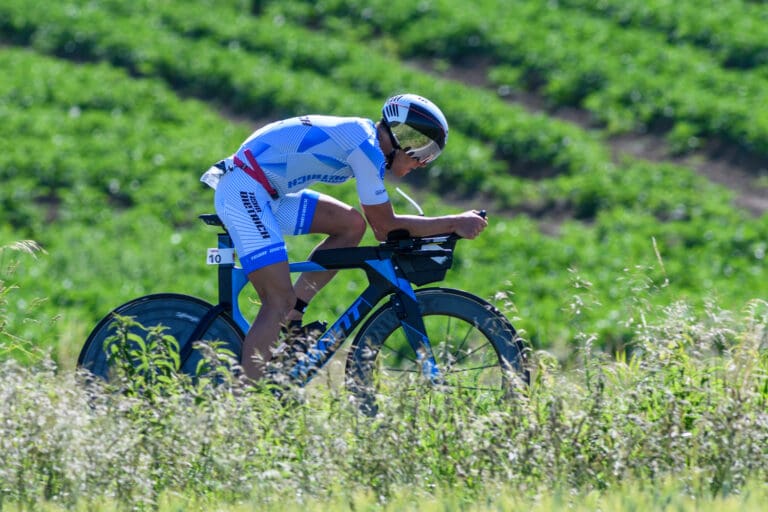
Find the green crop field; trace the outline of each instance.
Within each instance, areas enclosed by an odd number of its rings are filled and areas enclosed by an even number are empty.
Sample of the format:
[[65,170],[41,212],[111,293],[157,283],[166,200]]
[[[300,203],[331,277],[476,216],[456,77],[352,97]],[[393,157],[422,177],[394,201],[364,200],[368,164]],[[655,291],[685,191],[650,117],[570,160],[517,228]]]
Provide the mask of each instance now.
[[[722,500],[713,509],[740,495],[766,496],[768,368],[768,3],[745,0],[557,0],[294,1],[198,0],[2,0],[0,12],[0,396],[6,420],[0,428],[0,508],[48,501],[52,508],[154,506],[263,503],[315,499],[338,508],[362,508],[422,499],[439,510],[532,505],[544,490],[553,509],[571,494],[586,503],[622,498],[658,486],[658,500],[639,503],[661,509],[665,495]],[[534,385],[524,400],[500,407],[397,395],[384,409],[391,416],[368,424],[346,408],[337,388],[317,389],[297,415],[279,414],[268,396],[189,390],[185,382],[151,399],[138,394],[93,405],[72,378],[79,349],[93,326],[115,306],[147,293],[178,292],[216,301],[215,272],[203,260],[216,235],[196,217],[213,211],[213,194],[198,178],[211,164],[233,152],[253,129],[280,117],[312,113],[378,118],[385,97],[404,91],[420,93],[442,106],[451,127],[448,147],[436,163],[388,186],[397,212],[413,213],[413,207],[393,190],[399,185],[433,215],[473,208],[488,209],[490,226],[477,240],[461,242],[445,286],[467,289],[493,302],[507,314],[533,349]],[[309,316],[331,321],[361,291],[355,275],[341,276],[310,305]],[[292,259],[303,259],[319,239],[303,236],[288,241]],[[354,184],[320,189],[357,206]],[[210,439],[199,439],[182,423],[194,416]],[[256,438],[243,441],[232,433],[248,426]],[[123,458],[131,479],[109,467]],[[201,411],[179,398],[196,392]],[[261,417],[231,410],[232,405],[255,408]],[[176,416],[151,416],[162,405]],[[340,431],[336,444],[326,437],[332,427]],[[441,491],[453,488],[440,509]],[[66,425],[80,425],[79,438]],[[328,469],[327,482],[314,475]]]

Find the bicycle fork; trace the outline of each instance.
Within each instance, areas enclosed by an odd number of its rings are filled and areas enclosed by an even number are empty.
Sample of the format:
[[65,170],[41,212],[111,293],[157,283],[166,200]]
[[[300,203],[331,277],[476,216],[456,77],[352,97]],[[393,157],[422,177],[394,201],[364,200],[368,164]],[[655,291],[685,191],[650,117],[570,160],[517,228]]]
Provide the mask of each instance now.
[[434,384],[440,384],[443,380],[443,376],[437,364],[425,326],[418,302],[411,288],[411,294],[397,293],[390,296],[390,303],[398,318],[409,344],[416,355],[416,361],[424,377]]

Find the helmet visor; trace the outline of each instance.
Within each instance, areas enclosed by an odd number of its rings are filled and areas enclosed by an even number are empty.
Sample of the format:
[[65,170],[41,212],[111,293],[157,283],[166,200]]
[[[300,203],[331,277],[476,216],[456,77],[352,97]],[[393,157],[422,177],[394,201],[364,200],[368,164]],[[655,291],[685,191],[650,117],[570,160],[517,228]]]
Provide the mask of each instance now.
[[390,127],[393,134],[401,148],[410,156],[416,159],[423,164],[429,163],[433,160],[441,153],[441,149],[436,142],[426,135],[406,124],[392,123]]

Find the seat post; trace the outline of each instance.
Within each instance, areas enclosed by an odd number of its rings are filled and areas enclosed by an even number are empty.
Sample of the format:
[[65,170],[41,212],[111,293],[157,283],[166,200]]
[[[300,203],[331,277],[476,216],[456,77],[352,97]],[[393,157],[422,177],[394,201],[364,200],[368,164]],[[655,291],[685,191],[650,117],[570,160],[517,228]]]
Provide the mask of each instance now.
[[[232,310],[232,305],[231,303],[233,290],[232,271],[234,263],[218,264],[218,284],[219,304],[226,306],[226,310]],[[233,243],[229,234],[226,231],[218,234],[218,249],[229,249],[233,248]]]

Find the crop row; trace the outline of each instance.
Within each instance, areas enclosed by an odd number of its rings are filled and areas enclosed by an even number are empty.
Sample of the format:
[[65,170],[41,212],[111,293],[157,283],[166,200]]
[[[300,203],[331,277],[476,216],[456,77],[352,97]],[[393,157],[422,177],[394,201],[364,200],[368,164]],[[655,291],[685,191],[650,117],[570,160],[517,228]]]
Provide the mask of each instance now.
[[[469,170],[458,168],[456,175],[471,187],[483,181],[485,190],[497,192],[512,205],[523,195],[528,200],[561,201],[564,194],[580,216],[590,217],[601,207],[631,202],[633,198],[653,196],[644,179],[630,179],[634,175],[648,172],[628,164],[620,172],[629,186],[616,188],[606,153],[577,130],[532,116],[511,117],[509,108],[487,94],[478,93],[447,82],[441,84],[452,121],[456,119],[460,129],[480,134],[486,140],[498,140],[497,153],[507,151],[506,156],[535,164],[541,162],[560,167],[577,176],[545,181],[530,194],[519,183],[494,178],[493,174],[477,175],[478,169],[487,169],[487,163]],[[292,39],[308,43],[289,45],[298,51],[277,53],[277,58],[294,66],[303,59],[306,67],[317,68],[319,63],[309,60],[308,55],[323,55],[324,62],[331,67],[333,77],[344,77],[344,73],[326,53],[313,51],[322,43],[308,32],[288,27],[290,37],[277,38],[265,37],[248,39],[247,35],[267,33],[268,26],[254,26],[254,20],[236,23],[249,17],[219,18],[213,23],[204,6],[186,9],[167,1],[159,26],[144,17],[119,32],[139,35],[138,40],[146,41],[147,32],[139,29],[148,26],[158,33],[157,28],[184,22],[181,38],[165,33],[168,45],[156,44],[155,54],[148,53],[146,46],[129,41],[116,49],[106,44],[106,56],[116,60],[127,59],[128,67],[152,72],[157,68],[160,74],[173,83],[176,76],[177,86],[192,89],[199,86],[201,95],[226,96],[231,99],[232,66],[249,66],[252,53],[231,53],[242,45],[250,49],[270,49],[264,41]],[[66,13],[78,12],[77,22],[69,26],[74,33],[64,31],[55,36],[58,27],[51,28],[51,15],[42,35],[30,30],[29,37],[45,49],[53,40],[55,49],[77,52],[77,45],[90,46],[97,56],[102,40],[89,38],[84,28],[99,27],[97,15],[111,22],[122,23],[122,19],[104,15],[104,10],[92,10],[88,17],[67,5]],[[364,63],[359,51],[355,54],[341,42],[336,42],[337,51],[330,53],[350,62],[348,75],[359,75],[358,83],[372,89],[393,75],[392,83],[403,80],[409,71],[400,69],[390,60],[382,58],[378,64],[393,70],[382,80],[379,74],[367,75],[360,73],[363,64],[376,64],[376,58],[366,54]],[[700,195],[696,188],[685,187],[679,190],[691,192],[688,199],[669,195],[667,186],[662,197],[650,197],[645,204],[662,216],[669,213],[670,204],[695,204]],[[279,65],[266,62],[261,67],[270,69],[269,76],[277,75],[278,85],[268,88],[261,97],[277,99],[271,105],[280,104],[280,97],[275,90],[292,79],[280,73]],[[210,58],[199,41],[191,42],[191,35],[228,37],[226,51],[214,47]],[[181,62],[168,70],[161,54],[171,55],[174,62],[184,44],[190,47]],[[221,73],[215,65],[226,59],[237,62]],[[461,152],[461,158],[478,154],[475,147]],[[328,88],[321,88],[321,94],[307,102],[315,105]],[[454,183],[450,177],[441,176],[449,189]],[[138,13],[155,12],[143,6]],[[445,168],[457,169],[449,159]],[[211,27],[224,27],[220,32],[213,31]],[[258,86],[267,80],[258,80],[256,84],[246,84]],[[282,46],[272,42],[271,50]],[[278,31],[273,24],[272,37]],[[176,72],[187,72],[177,78]]]
[[690,43],[704,48],[715,55],[725,67],[749,68],[768,65],[768,4],[737,0],[625,0],[558,0],[560,5],[588,10],[609,18],[621,25],[642,28],[650,28],[662,32],[670,42]]
[[[67,220],[86,222],[106,209],[117,206],[125,207],[146,201],[148,195],[164,195],[166,202],[155,202],[157,213],[175,224],[189,221],[185,216],[192,198],[176,194],[176,188],[155,182],[156,177],[171,168],[184,170],[191,179],[221,155],[227,146],[233,146],[246,131],[240,129],[236,140],[233,129],[210,133],[206,144],[190,135],[204,130],[215,118],[194,102],[182,103],[155,81],[130,82],[125,73],[102,64],[93,71],[80,70],[52,60],[43,65],[30,65],[32,53],[3,50],[0,54],[0,66],[8,74],[0,83],[0,110],[3,122],[0,126],[0,180],[14,185],[1,187],[0,200],[5,218],[28,236],[36,237],[42,232],[47,221],[62,215]],[[36,208],[40,204],[48,205],[47,209]]]
[[[311,7],[308,2],[270,3],[271,15],[279,13],[294,20],[327,28],[344,27],[341,31],[354,36],[354,27],[364,23],[368,28],[364,36],[381,35],[403,56],[447,58],[462,61],[483,57],[503,67],[493,75],[503,91],[523,87],[536,87],[553,103],[585,107],[613,132],[673,125],[673,134],[693,141],[695,137],[719,137],[762,155],[768,155],[768,114],[763,106],[768,95],[768,80],[761,70],[736,72],[725,68],[707,51],[690,46],[670,44],[665,36],[656,31],[622,27],[612,21],[577,9],[531,0],[503,4],[488,0],[461,6],[461,19],[455,17],[460,2],[452,0],[430,3],[410,19],[390,1],[357,2],[338,0]],[[498,15],[499,11],[515,15]]]
[[[23,2],[5,4],[7,32],[20,43],[30,43],[37,49],[79,58],[100,58],[126,67],[135,73],[159,76],[186,92],[227,103],[232,110],[245,111],[255,117],[308,110],[352,113],[362,105],[369,105],[364,110],[376,112],[381,100],[373,101],[357,91],[363,79],[371,86],[382,86],[370,71],[371,66],[390,71],[389,91],[399,90],[398,84],[407,83],[410,73],[393,60],[375,59],[340,42],[335,45],[336,52],[315,52],[323,43],[319,37],[305,30],[265,23],[259,20],[245,20],[233,11],[228,19],[223,9],[215,23],[202,6],[192,5],[177,11],[169,8],[152,10],[153,16],[163,13],[163,19],[153,24],[138,6],[133,17],[114,17],[105,10],[78,10],[63,4],[50,8],[45,23],[30,16]],[[468,130],[498,124],[493,133],[484,133],[488,139],[497,134],[506,153],[517,151],[530,160],[558,157],[567,163],[565,155],[558,155],[561,140],[577,140],[577,134],[553,130],[545,118],[536,119],[507,108],[484,124],[480,115],[486,98],[475,99],[478,109],[469,109]],[[448,109],[452,122],[459,119],[459,129],[452,131],[451,144],[464,150],[448,152],[434,171],[441,173],[436,181],[446,189],[471,190],[484,181],[489,192],[500,190],[491,179],[481,180],[477,172],[485,172],[487,177],[502,173],[504,196],[511,198],[531,197],[535,194],[508,193],[512,186],[498,161],[494,164],[492,154],[483,143],[462,143],[459,109]],[[462,104],[472,92],[448,85],[444,96],[455,98],[454,104]],[[198,36],[220,29],[215,35],[228,38],[214,45]],[[346,89],[339,78],[342,73],[361,76]],[[184,20],[179,32],[157,29]],[[319,74],[321,69],[334,69],[330,80]],[[337,65],[349,55],[355,54],[348,67]],[[280,47],[294,48],[293,53],[268,51]],[[308,72],[288,67],[303,63]],[[422,87],[431,85],[422,77]],[[329,54],[338,56],[331,62]],[[286,41],[301,42],[288,45]],[[572,143],[568,149],[579,147]]]
[[[2,28],[6,38],[18,44],[30,45],[37,50],[71,58],[103,60],[124,67],[134,74],[162,78],[183,93],[217,101],[243,117],[262,118],[310,112],[330,112],[349,115],[363,115],[380,110],[381,97],[374,99],[350,84],[346,85],[313,70],[293,69],[268,53],[248,51],[235,45],[212,44],[210,40],[163,29],[163,21],[158,16],[160,9],[149,9],[146,15],[141,4],[122,6],[123,11],[131,10],[126,16],[118,17],[106,9],[79,7],[90,4],[83,2],[62,2],[50,7],[44,20],[31,16],[25,2],[12,0],[0,6],[0,19],[4,20]],[[452,133],[452,143],[468,150],[459,158],[458,153],[448,154],[441,164],[443,169],[452,169],[452,174],[443,176],[447,188],[466,188],[471,182],[462,177],[474,171],[494,166],[492,151],[483,144],[469,140],[457,130]],[[191,4],[187,11],[201,19],[210,20],[209,10]],[[284,37],[293,37],[295,33],[289,32]],[[500,162],[495,162],[496,169],[500,169]]]
[[[619,169],[612,164],[608,150],[590,135],[568,124],[530,114],[499,99],[493,94],[418,73],[396,60],[357,46],[354,40],[332,39],[305,29],[263,18],[243,16],[239,9],[220,7],[214,20],[205,4],[168,1],[158,4],[121,4],[121,18],[105,8],[95,9],[93,3],[61,3],[51,7],[44,22],[29,15],[24,2],[16,0],[0,7],[7,15],[4,30],[10,38],[48,52],[82,58],[103,59],[127,68],[134,73],[160,77],[184,92],[224,103],[231,109],[257,117],[310,110],[343,113],[375,112],[385,94],[406,88],[426,91],[442,105],[452,123],[451,149],[431,170],[430,186],[438,190],[466,193],[481,192],[495,198],[500,205],[538,211],[554,206],[569,209],[580,218],[593,218],[599,210],[617,206],[634,207],[637,196],[647,198],[643,205],[662,219],[699,206],[703,195],[716,211],[723,200],[701,194],[699,187],[677,186],[670,173],[656,172],[649,178],[646,167],[625,161]],[[495,155],[513,163],[516,169],[553,168],[552,177],[535,182],[515,178]],[[665,187],[648,187],[649,180],[671,180]]]

